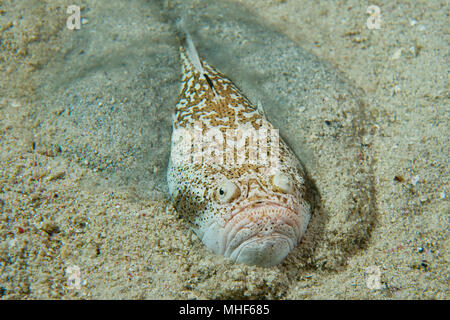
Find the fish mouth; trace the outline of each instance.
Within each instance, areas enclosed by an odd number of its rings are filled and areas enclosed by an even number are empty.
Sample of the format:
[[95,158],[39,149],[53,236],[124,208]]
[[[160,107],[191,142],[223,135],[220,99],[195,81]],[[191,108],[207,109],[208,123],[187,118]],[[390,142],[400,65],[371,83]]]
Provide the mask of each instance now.
[[239,247],[235,249],[229,257],[234,261],[238,263],[243,263],[249,265],[255,265],[263,267],[269,267],[274,266],[282,262],[295,246],[293,239],[280,235],[267,237],[253,237],[243,242]]
[[304,221],[304,216],[287,207],[271,202],[258,202],[240,209],[225,225],[222,235],[221,253],[235,261],[241,263],[266,267],[272,266],[280,263],[299,242],[304,232],[304,225],[309,221]]

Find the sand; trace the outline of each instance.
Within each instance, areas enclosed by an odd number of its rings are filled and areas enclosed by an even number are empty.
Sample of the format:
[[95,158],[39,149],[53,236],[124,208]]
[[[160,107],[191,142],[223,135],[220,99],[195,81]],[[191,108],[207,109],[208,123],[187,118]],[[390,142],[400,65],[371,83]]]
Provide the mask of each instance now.
[[[82,29],[70,32],[65,25],[69,1],[58,2],[22,1],[18,4],[3,3],[0,7],[1,48],[0,111],[0,295],[1,299],[445,299],[449,299],[448,241],[448,82],[447,73],[448,35],[445,2],[376,2],[382,17],[380,29],[367,28],[369,3],[328,1],[321,4],[311,1],[248,1],[201,1],[137,1],[127,2],[113,1],[82,5]],[[304,162],[318,197],[315,213],[303,242],[281,265],[267,269],[234,264],[207,251],[170,205],[164,178],[170,138],[170,112],[176,102],[180,79],[175,20],[179,15],[193,34],[202,55],[232,78],[254,101],[262,100],[266,113]]]

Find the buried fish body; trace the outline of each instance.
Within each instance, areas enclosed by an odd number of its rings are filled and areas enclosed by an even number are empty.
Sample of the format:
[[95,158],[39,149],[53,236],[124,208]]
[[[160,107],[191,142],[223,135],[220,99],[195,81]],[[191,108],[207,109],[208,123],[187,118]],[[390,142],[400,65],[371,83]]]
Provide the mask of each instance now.
[[269,267],[280,263],[300,241],[306,230],[311,214],[311,206],[307,199],[304,168],[296,156],[279,136],[277,131],[267,120],[260,106],[255,107],[229,79],[200,58],[192,41],[187,34],[186,46],[181,48],[182,69],[183,73],[181,94],[173,118],[173,130],[171,144],[171,153],[167,174],[169,191],[176,209],[206,246],[215,253],[226,256],[239,263]]

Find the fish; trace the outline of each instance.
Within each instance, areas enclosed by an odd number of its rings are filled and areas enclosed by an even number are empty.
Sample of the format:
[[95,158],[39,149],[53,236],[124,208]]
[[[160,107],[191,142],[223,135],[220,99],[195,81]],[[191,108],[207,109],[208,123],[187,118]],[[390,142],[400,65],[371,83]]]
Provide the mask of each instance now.
[[236,263],[266,267],[271,267],[281,263],[300,242],[311,218],[312,202],[309,196],[306,172],[300,160],[280,136],[278,131],[267,119],[261,103],[253,104],[235,84],[226,76],[200,57],[190,35],[186,34],[180,49],[182,72],[181,88],[178,102],[172,115],[171,151],[167,171],[167,181],[169,192],[174,208],[208,249],[216,254],[227,257]]

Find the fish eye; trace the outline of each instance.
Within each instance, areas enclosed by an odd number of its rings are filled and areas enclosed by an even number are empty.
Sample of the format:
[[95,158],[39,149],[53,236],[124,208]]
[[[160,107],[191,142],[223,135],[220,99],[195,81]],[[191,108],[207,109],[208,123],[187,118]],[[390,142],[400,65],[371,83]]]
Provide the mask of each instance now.
[[277,172],[272,178],[271,181],[272,186],[275,192],[276,191],[280,191],[284,193],[293,193],[294,189],[294,186],[291,177],[287,174],[281,172]]
[[224,180],[222,181],[221,181],[216,189],[215,194],[215,200],[220,203],[228,203],[240,196],[240,190],[236,184],[229,180]]

